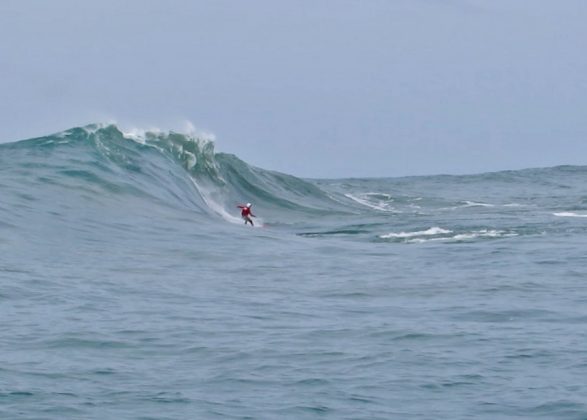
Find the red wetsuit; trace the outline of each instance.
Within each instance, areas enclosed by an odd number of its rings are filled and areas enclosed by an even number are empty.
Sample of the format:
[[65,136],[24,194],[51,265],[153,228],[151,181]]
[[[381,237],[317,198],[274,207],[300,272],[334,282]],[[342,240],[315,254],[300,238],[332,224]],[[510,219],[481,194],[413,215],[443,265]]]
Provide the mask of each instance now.
[[242,209],[241,214],[242,218],[243,217],[253,216],[249,207],[239,205],[237,207]]
[[242,209],[241,211],[241,215],[245,222],[245,224],[250,223],[253,225],[253,221],[252,221],[251,217],[256,217],[251,211],[250,207],[245,206],[241,205],[236,206]]

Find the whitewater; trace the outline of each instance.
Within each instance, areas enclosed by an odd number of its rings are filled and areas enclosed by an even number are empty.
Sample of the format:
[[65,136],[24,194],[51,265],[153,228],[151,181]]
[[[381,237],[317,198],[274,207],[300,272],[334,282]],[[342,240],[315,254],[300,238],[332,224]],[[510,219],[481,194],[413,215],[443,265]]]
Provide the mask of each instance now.
[[[0,416],[4,419],[509,419],[587,419],[587,329],[587,166],[565,166],[457,176],[447,175],[393,178],[305,179],[249,165],[234,155],[215,152],[213,140],[174,132],[125,133],[116,125],[89,125],[38,138],[0,144]],[[252,202],[256,228],[243,225],[237,204]]]

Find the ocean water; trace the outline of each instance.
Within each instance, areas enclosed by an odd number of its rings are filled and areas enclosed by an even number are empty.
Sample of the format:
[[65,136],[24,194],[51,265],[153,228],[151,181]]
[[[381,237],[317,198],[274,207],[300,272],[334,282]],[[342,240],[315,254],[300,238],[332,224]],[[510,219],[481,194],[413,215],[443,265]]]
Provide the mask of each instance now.
[[[177,133],[125,134],[115,126],[96,125],[0,146],[0,419],[14,419],[587,419],[587,167],[567,166],[462,176],[436,176],[381,179],[307,180],[254,167],[232,155],[215,152],[211,141]],[[245,227],[235,205],[252,201],[256,227]]]

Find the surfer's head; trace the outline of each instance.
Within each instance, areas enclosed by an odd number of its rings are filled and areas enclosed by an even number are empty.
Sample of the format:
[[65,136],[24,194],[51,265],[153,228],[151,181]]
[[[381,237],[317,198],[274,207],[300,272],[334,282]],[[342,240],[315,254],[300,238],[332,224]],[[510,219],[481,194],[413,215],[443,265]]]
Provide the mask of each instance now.
[[246,206],[248,208],[249,208],[253,205],[251,203],[247,203]]

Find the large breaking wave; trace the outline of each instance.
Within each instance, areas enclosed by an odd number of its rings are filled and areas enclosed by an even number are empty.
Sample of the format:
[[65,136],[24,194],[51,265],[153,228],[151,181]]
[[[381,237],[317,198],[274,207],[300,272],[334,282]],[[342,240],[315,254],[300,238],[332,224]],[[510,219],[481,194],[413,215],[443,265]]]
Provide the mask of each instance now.
[[116,125],[91,125],[72,129],[53,135],[0,145],[2,169],[22,176],[22,190],[16,184],[12,190],[17,194],[28,194],[33,201],[39,199],[39,195],[48,195],[48,201],[64,199],[74,193],[82,199],[79,203],[97,202],[101,205],[128,205],[131,200],[137,205],[148,206],[157,205],[170,206],[200,213],[210,220],[217,219],[241,223],[235,205],[244,202],[262,203],[263,216],[287,212],[289,220],[304,215],[329,213],[336,210],[338,205],[328,194],[312,183],[292,176],[251,166],[232,154],[215,153],[213,141],[202,137],[174,132],[151,131],[140,134],[124,132]]

